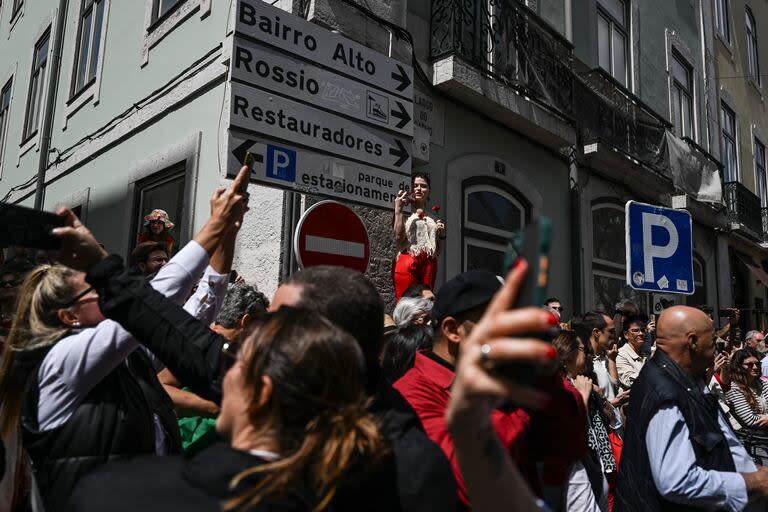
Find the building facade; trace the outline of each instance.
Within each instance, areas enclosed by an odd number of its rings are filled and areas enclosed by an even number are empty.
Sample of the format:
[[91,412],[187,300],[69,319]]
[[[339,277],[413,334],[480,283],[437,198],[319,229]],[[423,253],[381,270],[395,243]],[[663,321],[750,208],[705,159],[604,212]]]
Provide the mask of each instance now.
[[[472,0],[387,0],[373,3],[350,0],[279,0],[275,5],[416,67],[416,130],[413,147],[414,169],[428,169],[432,178],[432,203],[439,205],[449,233],[440,261],[438,283],[464,270],[481,267],[499,271],[508,236],[539,214],[554,221],[550,291],[566,303],[566,316],[598,305],[610,310],[618,299],[633,298],[652,314],[661,303],[760,306],[766,290],[756,277],[762,267],[766,192],[763,127],[765,113],[759,69],[763,42],[758,29],[768,18],[762,3],[754,7],[752,26],[743,0]],[[226,121],[229,111],[227,78],[235,2],[204,0],[149,0],[119,3],[112,0],[5,0],[0,7],[0,193],[5,201],[33,205],[41,167],[45,210],[60,204],[74,207],[109,250],[126,255],[133,246],[142,215],[154,208],[165,208],[177,224],[176,236],[183,243],[206,220],[210,192],[226,180]],[[693,214],[696,293],[691,296],[654,296],[629,289],[625,284],[624,204],[629,200],[686,208]],[[296,221],[306,206],[320,199],[251,184],[251,208],[238,243],[235,267],[269,294],[296,267],[291,248]],[[391,211],[355,206],[368,228],[373,247],[368,273],[391,305],[392,223]],[[728,9],[727,33],[723,33],[723,5]],[[756,80],[723,79],[753,73]],[[733,172],[730,154],[738,158]]]

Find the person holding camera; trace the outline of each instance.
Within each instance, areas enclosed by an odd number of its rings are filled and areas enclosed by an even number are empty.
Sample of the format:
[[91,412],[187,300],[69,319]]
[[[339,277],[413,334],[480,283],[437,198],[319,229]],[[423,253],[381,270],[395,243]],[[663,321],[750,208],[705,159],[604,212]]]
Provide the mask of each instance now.
[[[414,172],[412,176],[410,196],[407,191],[401,190],[394,200],[394,236],[398,252],[393,263],[393,277],[396,299],[399,300],[405,291],[413,284],[425,284],[434,289],[437,272],[437,259],[443,248],[446,236],[444,222],[438,218],[434,220],[427,211],[430,191],[430,183],[428,174],[421,172]],[[412,213],[407,219],[404,217],[403,208],[412,204]],[[436,204],[432,209],[435,214],[440,210]]]
[[[16,426],[22,431],[24,449],[31,459],[35,482],[44,497],[46,510],[53,511],[63,507],[75,483],[85,474],[107,461],[143,454],[168,454],[180,451],[179,432],[171,401],[157,380],[151,353],[139,349],[140,343],[117,323],[105,318],[99,305],[99,295],[80,270],[88,270],[91,263],[105,259],[106,253],[71,211],[65,211],[69,227],[54,229],[54,236],[62,236],[79,229],[89,235],[84,239],[63,242],[59,257],[62,264],[39,266],[27,276],[20,290],[16,317],[9,336],[0,374],[0,401],[3,411],[0,421],[0,430],[5,438]],[[151,284],[155,291],[175,302],[179,297],[188,296],[197,279],[230,232],[239,228],[247,203],[247,195],[239,194],[236,187],[228,191],[218,189],[211,200],[211,217],[190,243],[162,268]],[[244,169],[238,177],[239,182],[248,178]],[[177,351],[168,360],[181,358]]]

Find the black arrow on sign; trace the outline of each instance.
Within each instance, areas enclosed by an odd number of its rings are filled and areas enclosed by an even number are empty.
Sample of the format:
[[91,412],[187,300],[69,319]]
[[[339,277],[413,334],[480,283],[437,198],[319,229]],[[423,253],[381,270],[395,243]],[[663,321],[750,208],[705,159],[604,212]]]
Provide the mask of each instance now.
[[408,152],[399,139],[394,139],[397,146],[397,149],[390,147],[389,151],[390,155],[398,157],[398,160],[393,164],[399,168],[410,156]]
[[[245,158],[247,153],[253,145],[255,145],[257,141],[251,140],[246,140],[244,143],[232,150],[232,153],[242,166],[245,162]],[[252,154],[254,161],[261,163],[263,162],[263,155],[259,154]]]
[[400,122],[395,126],[398,128],[402,128],[406,126],[411,120],[411,118],[408,113],[405,109],[403,104],[399,101],[395,101],[399,110],[392,110],[391,113],[392,117],[400,119]]
[[401,84],[396,87],[396,91],[402,91],[406,89],[411,83],[411,81],[407,75],[405,69],[401,65],[397,64],[398,73],[393,72],[391,75],[392,78],[396,80]]

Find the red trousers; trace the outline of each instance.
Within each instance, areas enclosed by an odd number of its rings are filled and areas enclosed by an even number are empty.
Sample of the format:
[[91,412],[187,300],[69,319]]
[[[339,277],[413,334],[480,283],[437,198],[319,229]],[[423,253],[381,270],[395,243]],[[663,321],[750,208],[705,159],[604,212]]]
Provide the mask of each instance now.
[[414,284],[425,284],[434,289],[437,270],[437,261],[435,257],[431,257],[424,253],[414,257],[407,253],[400,253],[397,258],[393,268],[393,276],[396,298],[398,302],[407,288]]

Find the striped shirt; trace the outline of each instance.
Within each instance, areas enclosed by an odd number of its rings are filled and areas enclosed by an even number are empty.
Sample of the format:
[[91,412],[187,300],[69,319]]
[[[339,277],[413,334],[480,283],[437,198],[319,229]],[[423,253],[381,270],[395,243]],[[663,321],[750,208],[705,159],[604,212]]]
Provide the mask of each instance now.
[[727,393],[727,400],[733,412],[740,423],[746,427],[752,427],[759,420],[760,416],[768,413],[768,384],[759,380],[750,389],[757,400],[758,410],[752,409],[747,401],[747,399],[740,387],[734,383],[731,384],[731,388]]

